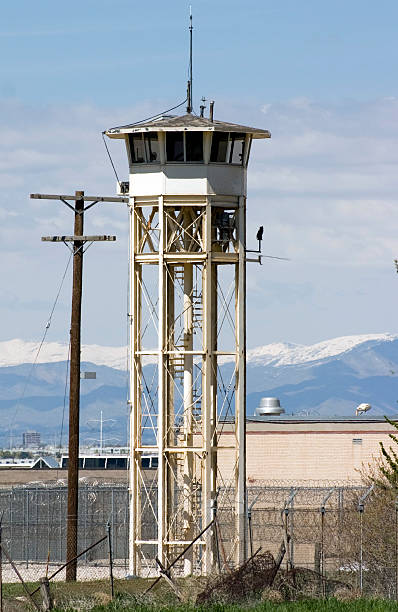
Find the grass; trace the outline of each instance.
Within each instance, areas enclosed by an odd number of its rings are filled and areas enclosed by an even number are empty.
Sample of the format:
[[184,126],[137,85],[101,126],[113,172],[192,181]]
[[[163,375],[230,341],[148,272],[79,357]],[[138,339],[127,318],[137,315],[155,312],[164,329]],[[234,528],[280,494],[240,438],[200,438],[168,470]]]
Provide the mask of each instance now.
[[[115,587],[116,595],[114,600],[110,602],[110,589],[108,580],[70,583],[60,582],[51,583],[51,592],[55,605],[54,611],[63,612],[74,612],[78,610],[94,612],[126,612],[130,610],[136,612],[299,612],[398,612],[398,603],[390,600],[376,599],[358,599],[350,601],[342,601],[332,598],[326,600],[318,599],[305,599],[293,602],[260,601],[256,600],[243,604],[213,604],[196,606],[192,603],[180,604],[165,582],[161,581],[153,591],[147,596],[142,595],[152,581],[151,579],[135,579],[133,580],[115,580]],[[3,593],[6,610],[17,612],[33,607],[27,605],[26,594],[21,584],[3,584]],[[30,593],[37,587],[39,583],[27,583]],[[40,606],[41,599],[40,595],[36,595],[35,599]],[[187,592],[194,585],[187,584]]]
[[[107,605],[98,605],[90,608],[91,612],[126,612],[130,610],[137,612],[249,612],[362,612],[390,612],[398,610],[398,603],[385,600],[370,600],[360,599],[349,602],[342,602],[335,599],[323,600],[306,600],[295,602],[285,602],[281,603],[265,602],[244,605],[230,604],[215,604],[208,606],[201,606],[173,604],[146,603],[128,599],[122,597]],[[71,612],[77,608],[69,608],[68,612]],[[62,608],[63,612],[67,610]]]

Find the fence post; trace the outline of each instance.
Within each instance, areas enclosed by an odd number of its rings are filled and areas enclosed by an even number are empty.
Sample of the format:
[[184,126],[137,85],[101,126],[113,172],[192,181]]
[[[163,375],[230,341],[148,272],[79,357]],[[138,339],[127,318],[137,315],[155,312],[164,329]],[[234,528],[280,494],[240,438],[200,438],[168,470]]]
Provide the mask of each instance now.
[[363,516],[364,508],[363,504],[360,504],[358,508],[359,513],[360,525],[360,552],[359,575],[359,584],[361,596],[362,596],[363,590]]
[[288,523],[289,509],[285,508],[283,512],[284,512],[284,538],[285,542],[286,558],[286,570],[292,569],[290,557],[290,538],[288,532]]
[[[253,541],[252,520],[252,510],[259,497],[260,497],[261,492],[260,490],[250,505],[249,505],[247,501],[247,517],[248,527],[249,537],[250,553],[250,557],[253,557]],[[247,494],[248,496],[248,491]]]
[[40,578],[40,591],[43,601],[42,609],[45,612],[52,609],[53,605],[52,598],[51,599],[49,580],[47,576]]
[[109,565],[110,577],[111,591],[111,595],[113,601],[114,595],[114,588],[113,567],[112,542],[111,535],[111,526],[109,521],[108,521],[106,526],[108,539],[108,543]]
[[395,600],[398,601],[398,495],[395,500]]
[[288,572],[293,566],[291,555],[293,551],[293,534],[289,535],[288,531],[289,521],[289,505],[291,508],[294,499],[298,492],[298,489],[291,488],[291,492],[289,497],[285,503],[281,513],[282,517],[282,525],[284,528],[284,534],[286,554],[286,566]]
[[252,515],[251,507],[248,507],[247,511],[248,527],[249,537],[250,557],[254,556],[253,555],[253,544],[252,525],[251,523]]
[[324,540],[324,527],[326,508],[326,504],[329,499],[335,491],[335,488],[332,488],[323,499],[322,504],[320,508],[321,516],[321,539],[320,562],[321,577],[322,583],[322,592],[324,599],[326,596],[326,578],[325,563]]
[[363,517],[365,502],[367,498],[374,488],[374,484],[373,483],[369,489],[366,492],[360,499],[358,503],[358,509],[360,520],[360,553],[359,576],[359,584],[361,597],[363,592]]
[[3,612],[3,587],[2,566],[2,545],[1,547],[2,539],[2,525],[0,521],[0,612]]

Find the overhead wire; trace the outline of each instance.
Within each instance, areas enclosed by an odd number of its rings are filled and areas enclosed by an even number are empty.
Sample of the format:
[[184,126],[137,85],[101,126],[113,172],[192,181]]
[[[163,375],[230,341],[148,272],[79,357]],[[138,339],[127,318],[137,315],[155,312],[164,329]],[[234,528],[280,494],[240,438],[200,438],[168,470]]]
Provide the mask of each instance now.
[[61,280],[54,302],[51,309],[49,317],[45,326],[44,332],[38,348],[33,362],[32,363],[27,377],[25,383],[21,397],[17,400],[16,408],[14,412],[13,417],[10,423],[10,439],[12,430],[15,423],[16,418],[20,405],[24,398],[34,370],[49,329],[51,325],[54,312],[59,299],[66,276],[67,272],[69,268],[73,253],[71,252],[69,257],[63,274]]
[[[146,118],[129,124],[118,126],[116,127],[118,128],[111,128],[111,130],[114,129],[126,129],[130,127],[133,127],[140,124],[145,122],[162,116],[178,108],[187,102],[188,97],[184,97],[186,98],[181,102],[174,106],[166,110],[157,113],[152,116]],[[107,132],[105,131],[102,133],[104,134]]]
[[[153,119],[157,118],[174,110],[185,104],[188,98],[186,97],[183,101],[176,105],[168,109],[154,115],[138,121],[130,124],[120,126],[116,129],[122,129],[133,127],[140,124]],[[102,137],[106,151],[116,178],[117,182],[120,183],[117,171],[105,139],[106,129],[102,133]],[[117,128],[110,128],[115,129]]]
[[65,381],[64,389],[63,408],[62,418],[61,425],[59,443],[59,454],[61,453],[64,424],[65,411],[66,407],[66,401],[68,382],[68,378],[70,359],[70,351],[71,345],[69,341],[67,363]]
[[117,182],[120,183],[120,182],[115,166],[113,161],[107,144],[104,136],[105,132],[102,132],[102,137],[106,151],[108,156],[115,175],[116,177]]

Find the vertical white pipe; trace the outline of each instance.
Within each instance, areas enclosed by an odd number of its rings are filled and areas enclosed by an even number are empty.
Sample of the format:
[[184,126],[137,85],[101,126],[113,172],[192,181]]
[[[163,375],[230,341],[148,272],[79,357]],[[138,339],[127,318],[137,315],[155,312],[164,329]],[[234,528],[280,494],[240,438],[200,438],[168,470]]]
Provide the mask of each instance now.
[[100,414],[100,454],[102,454],[103,450],[103,412],[101,409]]
[[129,206],[129,223],[128,266],[128,381],[129,431],[129,574],[133,576],[137,575],[136,554],[136,548],[135,544],[137,524],[136,507],[135,449],[136,445],[135,433],[136,429],[135,420],[135,408],[134,361],[134,311],[135,307],[134,298],[135,291],[134,290],[135,281],[134,274],[134,262],[135,224],[134,201],[132,197]]
[[236,273],[236,335],[237,339],[236,354],[236,367],[237,385],[235,399],[235,422],[237,446],[236,501],[236,535],[237,539],[236,562],[239,565],[243,563],[247,556],[247,544],[246,521],[247,507],[246,484],[246,207],[245,196],[239,197],[238,226],[239,260]]
[[[186,448],[192,447],[193,376],[193,354],[184,354],[184,372],[183,387],[184,409],[184,444]],[[184,351],[193,351],[193,264],[184,264],[184,297],[183,301],[184,323]],[[193,501],[192,497],[193,493],[193,459],[191,451],[186,449],[184,459],[183,489],[184,501],[184,506],[183,517],[185,538],[189,540],[193,539],[193,524],[192,507]],[[188,576],[192,574],[193,551],[192,547],[184,559],[184,575]]]
[[[203,271],[203,339],[204,361],[202,385],[203,393],[203,410],[202,414],[203,424],[203,438],[204,454],[202,476],[202,512],[203,526],[209,524],[213,517],[213,513],[216,485],[215,460],[214,437],[216,424],[215,419],[216,408],[215,404],[216,394],[216,374],[214,370],[214,336],[217,332],[215,305],[217,301],[216,288],[213,277],[212,250],[212,214],[211,201],[208,197],[206,205],[205,222],[205,239],[206,259]],[[214,566],[214,530],[210,529],[206,532],[205,543],[205,552],[204,573],[209,576]]]
[[158,557],[161,562],[165,564],[164,553],[164,542],[166,522],[167,506],[167,501],[165,493],[165,455],[164,451],[165,445],[165,424],[167,408],[165,399],[165,389],[164,372],[165,366],[164,362],[165,336],[166,297],[165,288],[164,253],[165,238],[164,235],[165,221],[164,216],[164,201],[163,196],[159,196],[158,200],[159,206],[159,242],[158,265],[158,373],[158,419],[157,417],[158,433]]

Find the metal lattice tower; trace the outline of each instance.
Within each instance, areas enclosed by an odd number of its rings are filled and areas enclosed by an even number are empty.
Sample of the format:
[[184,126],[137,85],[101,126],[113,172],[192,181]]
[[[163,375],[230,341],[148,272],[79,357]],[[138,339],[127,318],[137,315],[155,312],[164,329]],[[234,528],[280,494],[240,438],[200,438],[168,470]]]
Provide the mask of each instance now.
[[[187,115],[180,117],[161,117],[145,123],[111,129],[106,132],[109,137],[123,139],[126,144],[130,170],[129,183],[121,183],[118,191],[129,194],[130,239],[129,248],[129,314],[130,500],[130,574],[145,575],[153,570],[156,555],[165,566],[210,523],[218,506],[228,506],[232,512],[230,544],[226,553],[231,564],[243,562],[246,552],[245,418],[245,380],[246,176],[252,138],[269,138],[269,131]],[[210,529],[194,545],[184,559],[184,573],[210,573],[215,563],[216,545],[214,530]],[[221,481],[217,469],[218,440],[225,418],[233,419],[234,425],[229,445],[222,448],[231,462],[228,481]],[[141,457],[149,453],[156,454],[159,463],[156,472],[150,478]],[[223,361],[231,364],[230,380],[223,380],[219,366]]]

